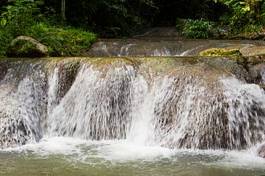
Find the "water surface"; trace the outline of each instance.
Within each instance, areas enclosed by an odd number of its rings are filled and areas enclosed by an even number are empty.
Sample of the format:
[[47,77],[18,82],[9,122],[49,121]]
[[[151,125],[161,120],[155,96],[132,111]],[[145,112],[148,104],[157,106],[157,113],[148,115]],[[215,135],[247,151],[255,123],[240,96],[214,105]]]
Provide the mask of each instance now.
[[55,137],[51,138],[44,138],[39,144],[30,144],[19,148],[2,150],[0,153],[0,175],[3,176],[90,176],[112,176],[125,175],[144,176],[148,175],[157,176],[237,176],[265,176],[265,160],[257,157],[251,150],[245,151],[232,151],[228,152],[224,151],[182,150],[173,150],[165,148],[135,145],[125,141],[105,141],[97,142],[82,140],[72,138]]

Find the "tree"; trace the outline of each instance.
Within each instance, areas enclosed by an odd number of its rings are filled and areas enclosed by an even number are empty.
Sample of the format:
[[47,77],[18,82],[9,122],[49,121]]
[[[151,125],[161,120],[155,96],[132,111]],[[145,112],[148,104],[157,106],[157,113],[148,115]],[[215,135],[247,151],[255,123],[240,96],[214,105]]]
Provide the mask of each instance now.
[[65,0],[61,0],[61,17],[64,22],[66,19],[66,4]]

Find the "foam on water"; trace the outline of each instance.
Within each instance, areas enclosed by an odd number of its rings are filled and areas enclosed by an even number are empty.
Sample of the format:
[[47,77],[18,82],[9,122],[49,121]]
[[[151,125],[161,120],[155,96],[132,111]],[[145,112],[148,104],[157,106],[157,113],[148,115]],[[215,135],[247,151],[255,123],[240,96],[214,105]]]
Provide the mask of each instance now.
[[61,137],[51,137],[47,138],[43,138],[39,143],[33,144],[28,144],[24,146],[2,150],[1,153],[10,153],[25,154],[29,156],[33,154],[45,158],[51,156],[63,156],[66,161],[73,162],[73,161],[87,164],[96,165],[109,164],[110,161],[113,164],[133,162],[158,162],[165,161],[178,162],[178,160],[185,162],[199,163],[208,167],[224,168],[260,169],[264,169],[265,160],[254,155],[251,150],[239,151],[209,150],[199,150],[177,149],[171,149],[160,147],[154,147],[139,145],[123,140],[99,141],[89,141],[75,138]]

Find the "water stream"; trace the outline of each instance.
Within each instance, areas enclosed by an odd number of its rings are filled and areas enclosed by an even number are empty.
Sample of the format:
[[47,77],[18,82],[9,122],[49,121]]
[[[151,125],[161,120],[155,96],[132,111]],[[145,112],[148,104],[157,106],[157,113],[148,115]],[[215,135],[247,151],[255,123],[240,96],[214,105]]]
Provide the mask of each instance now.
[[[78,68],[71,65],[68,70],[66,59],[54,64],[47,62],[23,62],[10,66],[0,82],[0,147],[0,175],[9,176],[58,175],[66,176],[75,175],[143,175],[212,176],[241,175],[239,176],[265,175],[265,160],[257,156],[257,149],[265,140],[265,94],[263,89],[256,84],[249,83],[245,80],[218,68],[213,68],[209,65],[200,63],[192,64],[184,62],[180,63],[174,59],[159,61],[163,68],[157,68],[157,57],[144,61],[136,61],[125,59],[110,59],[104,58],[90,62],[86,59],[74,61],[69,63],[78,63]],[[73,80],[67,75],[72,74]]]

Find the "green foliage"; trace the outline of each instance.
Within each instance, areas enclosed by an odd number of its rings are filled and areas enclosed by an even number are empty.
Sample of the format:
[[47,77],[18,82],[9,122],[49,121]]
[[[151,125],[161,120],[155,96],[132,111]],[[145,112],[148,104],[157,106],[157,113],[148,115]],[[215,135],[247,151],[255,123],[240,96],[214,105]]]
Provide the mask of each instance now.
[[[184,25],[183,34],[190,38],[206,38],[210,37],[213,32],[215,36],[218,35],[222,37],[229,37],[237,35],[251,38],[252,36],[259,35],[258,33],[262,32],[265,24],[265,0],[211,0],[214,2],[223,5],[223,9],[228,8],[225,12],[219,19],[218,25],[214,26],[206,21],[200,20],[190,20]],[[176,26],[179,28],[179,25]]]
[[96,39],[96,35],[92,33],[79,29],[67,27],[54,26],[50,26],[44,23],[38,23],[34,25],[27,31],[26,35],[32,37],[36,39],[49,48],[49,52],[51,56],[73,56],[82,55]]
[[11,42],[12,38],[12,37],[8,31],[1,29],[1,26],[0,28],[0,57],[5,55],[6,53],[6,49],[7,51],[8,46],[7,44]]
[[211,22],[207,21],[200,19],[202,20],[192,20],[190,19],[186,21],[183,28],[183,35],[189,38],[209,38],[212,34],[211,32],[213,25]]
[[[110,37],[127,35],[140,26],[148,24],[153,20],[158,11],[155,5],[153,0],[95,0],[66,0],[66,22],[71,25],[81,27],[87,29],[92,29],[104,36]],[[50,9],[54,9],[57,15],[61,13],[61,8],[60,1],[46,0],[45,2],[46,6]]]
[[254,33],[258,32],[262,30],[262,25],[256,24],[248,24],[246,25],[245,25],[243,29],[239,30],[240,32],[247,33]]
[[38,13],[37,3],[34,3],[28,0],[17,0],[11,5],[9,5],[4,8],[3,7],[3,11],[0,15],[0,56],[6,55],[6,51],[8,47],[8,45],[14,37],[24,34],[27,28],[28,29],[33,23],[35,14]]
[[8,47],[12,40],[18,36],[24,35],[32,37],[35,39],[48,46],[50,55],[55,56],[66,56],[81,55],[84,50],[87,49],[96,38],[94,34],[80,29],[76,29],[69,27],[50,25],[44,18],[41,14],[40,9],[38,8],[42,1],[21,0],[17,0],[12,4],[7,6],[4,11],[1,15],[0,26],[0,56],[6,55]]
[[15,36],[23,34],[40,16],[38,5],[41,1],[36,1],[34,2],[30,0],[16,0],[13,5],[8,5],[5,9],[3,13],[1,15],[1,19],[0,23],[2,27],[9,31],[11,35]]
[[247,31],[251,31],[260,30],[259,26],[261,25],[265,25],[265,1],[261,0],[220,0],[218,1],[224,4],[230,9],[230,13],[228,13],[224,16],[221,19],[222,23],[224,23],[228,24],[231,28],[233,33],[238,33]]

